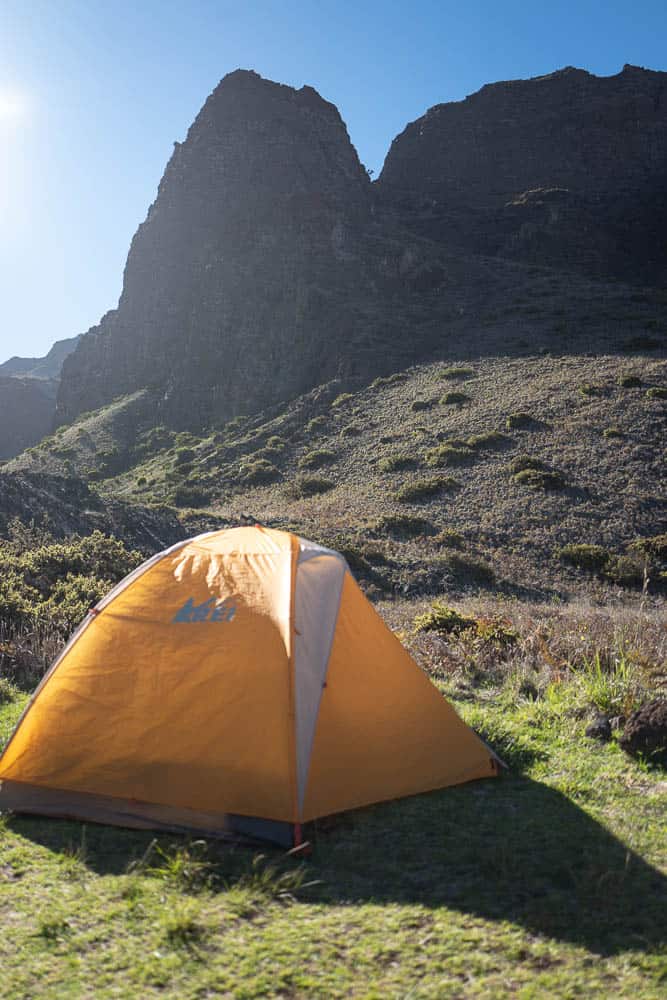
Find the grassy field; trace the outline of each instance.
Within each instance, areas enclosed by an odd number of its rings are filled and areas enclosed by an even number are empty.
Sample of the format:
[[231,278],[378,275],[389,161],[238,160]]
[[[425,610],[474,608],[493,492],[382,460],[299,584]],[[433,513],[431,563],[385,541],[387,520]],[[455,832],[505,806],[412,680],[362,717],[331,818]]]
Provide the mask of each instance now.
[[[621,716],[665,683],[664,604],[642,601],[609,608],[582,603],[570,607],[470,598],[455,607],[471,624],[459,631],[415,630],[415,616],[433,614],[427,605],[387,601],[380,610],[462,715],[495,746],[510,768],[503,777],[367,808],[308,828],[313,853],[302,859],[266,849],[166,837],[70,822],[13,816],[0,816],[0,993],[4,998],[47,997],[401,997],[663,997],[667,988],[667,781],[664,769],[624,754],[615,741],[601,745],[584,737],[584,727],[598,708]],[[28,694],[7,683],[0,690],[0,745],[6,740]]]

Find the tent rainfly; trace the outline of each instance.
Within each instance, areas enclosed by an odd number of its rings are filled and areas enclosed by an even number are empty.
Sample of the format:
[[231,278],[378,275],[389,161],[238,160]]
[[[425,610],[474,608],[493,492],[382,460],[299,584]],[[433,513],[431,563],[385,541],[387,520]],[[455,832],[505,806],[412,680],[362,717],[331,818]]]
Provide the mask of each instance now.
[[300,842],[302,823],[355,807],[496,775],[499,762],[435,688],[365,598],[340,554],[285,532],[255,526],[214,531],[180,543],[151,558],[117,585],[89,614],[39,685],[0,759],[0,809],[75,818],[129,827],[197,831],[212,835],[235,831],[290,844]]

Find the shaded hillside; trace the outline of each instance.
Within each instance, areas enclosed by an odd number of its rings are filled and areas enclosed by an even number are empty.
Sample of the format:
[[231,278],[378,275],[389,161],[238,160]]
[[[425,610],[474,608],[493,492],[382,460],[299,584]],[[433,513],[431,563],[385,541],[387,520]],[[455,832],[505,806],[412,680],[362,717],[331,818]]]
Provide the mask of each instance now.
[[[153,205],[131,243],[119,305],[86,334],[64,364],[56,417],[61,424],[122,395],[149,388],[159,402],[158,421],[176,429],[195,430],[280,403],[334,377],[361,382],[422,359],[460,350],[500,353],[513,345],[465,321],[503,308],[526,284],[525,263],[549,265],[562,294],[568,295],[566,271],[599,278],[622,275],[630,281],[659,282],[664,276],[665,74],[627,68],[616,77],[598,79],[582,71],[563,71],[538,80],[490,85],[462,103],[437,106],[394,141],[379,182],[371,186],[336,108],[307,86],[296,91],[242,70],[227,75],[207,100],[183,143],[176,143]],[[590,349],[587,330],[569,332],[572,349]],[[553,330],[546,345],[562,347],[561,335]]]
[[29,358],[13,357],[0,366],[0,461],[9,458],[35,444],[52,430],[54,418],[59,375],[64,359],[74,349],[79,337],[57,342],[44,358]]
[[57,388],[57,383],[51,379],[39,379],[24,377],[4,377],[0,374],[0,460],[8,459],[41,440],[52,429]]
[[626,65],[618,75],[602,78],[572,67],[541,77],[490,84],[462,101],[436,105],[394,139],[376,187],[383,204],[398,211],[402,223],[417,233],[472,252],[546,263],[565,269],[648,284],[664,284],[667,277],[667,74]]

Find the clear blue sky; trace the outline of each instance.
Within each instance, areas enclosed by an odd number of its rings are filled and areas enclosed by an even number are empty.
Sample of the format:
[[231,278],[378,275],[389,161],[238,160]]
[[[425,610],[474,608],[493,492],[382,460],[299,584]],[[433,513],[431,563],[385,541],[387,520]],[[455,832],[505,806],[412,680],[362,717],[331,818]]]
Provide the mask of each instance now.
[[539,75],[570,64],[604,75],[616,74],[625,62],[667,70],[667,4],[664,0],[551,2],[415,0],[411,2],[264,0],[0,0],[0,362],[13,354],[44,354],[54,341],[86,330],[118,301],[125,258],[133,232],[146,213],[175,140],[181,140],[202,103],[223,75],[238,67],[255,69],[263,76],[299,87],[307,82],[339,107],[363,163],[379,172],[392,137],[434,103],[464,98],[486,82]]

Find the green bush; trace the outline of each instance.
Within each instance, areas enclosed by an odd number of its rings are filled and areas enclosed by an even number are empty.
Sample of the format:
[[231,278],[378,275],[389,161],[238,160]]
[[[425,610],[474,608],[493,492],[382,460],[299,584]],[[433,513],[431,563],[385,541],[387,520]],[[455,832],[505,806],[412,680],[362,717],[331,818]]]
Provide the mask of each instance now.
[[607,439],[623,439],[625,436],[623,432],[620,428],[615,426],[607,428],[603,431],[603,437]]
[[417,502],[430,499],[445,492],[450,492],[460,487],[460,483],[453,478],[440,476],[416,481],[405,485],[399,489],[395,495],[395,499],[400,502]]
[[178,507],[203,507],[207,502],[207,494],[199,487],[184,484],[176,487],[171,494],[171,502]]
[[532,469],[526,469],[514,475],[513,480],[520,485],[536,489],[542,489],[546,491],[555,491],[565,488],[566,485],[564,477],[559,473],[554,471],[543,471]]
[[345,392],[340,394],[335,398],[331,404],[331,408],[338,408],[342,406],[354,398],[354,394],[349,392]]
[[395,373],[388,376],[378,377],[370,383],[370,388],[378,388],[384,386],[393,384],[407,380],[407,375],[404,373]]
[[606,394],[603,386],[590,383],[584,383],[579,386],[579,393],[584,396],[589,397],[600,397]]
[[536,422],[531,415],[523,411],[519,411],[508,415],[506,419],[506,430],[525,429],[532,427]]
[[465,616],[436,600],[432,605],[429,611],[415,617],[414,622],[414,628],[417,633],[421,632],[434,631],[444,635],[458,634],[476,626],[476,619]]
[[274,464],[265,458],[261,457],[247,460],[241,464],[239,471],[239,477],[242,483],[249,485],[259,485],[268,484],[276,481],[281,478],[281,474]]
[[459,405],[469,401],[470,397],[464,393],[459,391],[452,391],[445,394],[440,401],[444,405]]
[[419,400],[414,400],[411,404],[411,410],[415,412],[425,411],[431,409],[435,404],[436,400],[421,400],[417,399]]
[[305,431],[310,434],[323,429],[328,423],[327,417],[323,415],[320,415],[313,418],[306,424]]
[[646,392],[646,397],[651,399],[667,400],[667,388],[661,387],[650,387]]
[[305,498],[324,493],[334,488],[336,484],[329,479],[317,477],[299,477],[293,482],[290,493],[297,499]]
[[563,546],[557,550],[556,554],[559,559],[575,567],[589,572],[600,573],[608,566],[612,557],[608,550],[599,545],[586,543],[570,544]]
[[299,461],[299,467],[305,469],[316,469],[330,464],[335,461],[336,457],[335,453],[327,449],[315,449],[305,453]]
[[354,437],[362,435],[362,429],[358,425],[354,424],[349,424],[341,430],[341,435],[345,437]]
[[513,459],[510,465],[510,473],[514,476],[526,470],[543,470],[545,467],[543,462],[537,459],[527,455],[519,455]]
[[433,467],[460,466],[470,464],[475,458],[475,452],[467,446],[460,447],[450,443],[444,443],[426,452],[425,458],[426,464]]
[[435,541],[443,547],[457,549],[462,549],[465,544],[465,540],[464,536],[452,529],[445,529],[437,535]]
[[195,460],[196,454],[192,448],[184,447],[178,447],[175,452],[174,462],[178,465],[182,465],[186,463],[191,463],[194,458]]
[[667,533],[636,539],[627,547],[632,551],[658,559],[667,561]]
[[475,374],[474,369],[470,367],[458,366],[452,366],[441,370],[438,374],[438,379],[457,380],[462,380],[470,378]]
[[416,537],[435,534],[435,529],[431,522],[423,518],[405,514],[385,515],[377,521],[375,527],[376,532],[399,538]]
[[475,450],[496,449],[504,447],[509,443],[508,438],[500,432],[494,431],[483,433],[471,436],[465,442],[467,447]]
[[378,461],[378,469],[383,472],[391,472],[415,468],[417,464],[417,460],[411,455],[401,454],[396,453],[383,458]]

